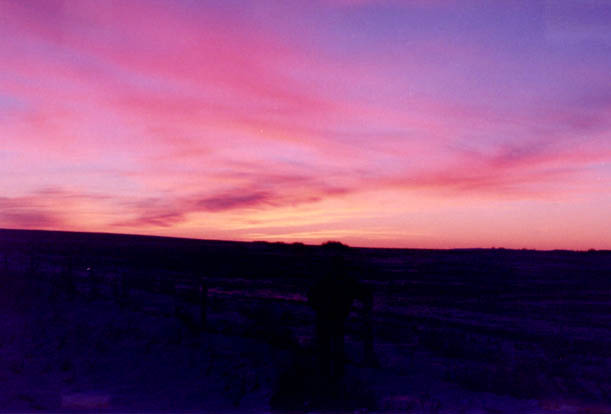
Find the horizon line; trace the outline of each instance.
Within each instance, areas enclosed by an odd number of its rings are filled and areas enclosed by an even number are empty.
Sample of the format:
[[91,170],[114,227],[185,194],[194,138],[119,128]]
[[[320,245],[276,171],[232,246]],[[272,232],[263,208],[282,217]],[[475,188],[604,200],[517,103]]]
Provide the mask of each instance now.
[[376,247],[351,245],[346,243],[341,240],[327,240],[318,244],[312,244],[300,241],[292,241],[246,240],[233,240],[213,239],[199,238],[180,236],[172,236],[155,234],[133,233],[119,233],[99,231],[59,230],[49,229],[35,229],[13,228],[6,228],[0,227],[0,232],[8,231],[21,232],[62,233],[72,234],[122,236],[135,237],[145,237],[207,242],[236,243],[262,243],[284,245],[288,246],[293,245],[302,245],[310,247],[320,247],[329,242],[338,242],[349,248],[358,249],[385,250],[423,250],[446,251],[488,250],[521,251],[550,252],[560,251],[581,253],[596,252],[611,253],[611,249],[588,248],[586,249],[565,249],[561,248],[547,249],[527,248],[529,247],[517,248],[499,246],[485,247],[460,247],[438,248],[412,247]]

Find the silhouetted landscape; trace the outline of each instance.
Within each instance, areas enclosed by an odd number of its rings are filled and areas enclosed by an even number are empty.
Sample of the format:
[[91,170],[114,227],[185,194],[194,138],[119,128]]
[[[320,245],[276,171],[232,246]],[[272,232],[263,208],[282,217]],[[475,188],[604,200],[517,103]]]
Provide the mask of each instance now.
[[0,412],[217,413],[611,414],[611,16],[611,0],[254,0],[0,0]]
[[[318,247],[299,243],[235,242],[88,233],[0,230],[0,272],[2,276],[0,336],[0,410],[43,410],[144,410],[226,412],[349,411],[437,413],[611,412],[611,251],[549,251],[490,249],[433,250],[355,248],[333,241]],[[345,311],[330,323],[324,319]]]

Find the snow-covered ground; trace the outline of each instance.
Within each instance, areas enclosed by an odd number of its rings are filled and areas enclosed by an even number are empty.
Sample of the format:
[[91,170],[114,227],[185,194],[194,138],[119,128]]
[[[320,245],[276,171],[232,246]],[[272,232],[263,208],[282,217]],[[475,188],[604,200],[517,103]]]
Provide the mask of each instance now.
[[[7,267],[0,259],[0,272],[3,288],[0,292],[0,411],[64,410],[69,411],[134,411],[267,412],[292,408],[309,411],[453,413],[611,413],[611,301],[603,269],[596,279],[580,281],[566,272],[549,279],[540,269],[554,263],[527,261],[522,269],[494,282],[476,282],[482,289],[473,295],[473,283],[451,259],[430,258],[430,253],[406,258],[375,258],[398,270],[395,279],[373,278],[367,282],[375,288],[375,363],[364,362],[358,305],[347,323],[346,344],[347,365],[345,379],[335,388],[319,375],[313,343],[313,315],[304,298],[308,284],[298,278],[269,279],[210,275],[207,330],[200,329],[198,304],[179,292],[170,294],[159,284],[132,284],[127,298],[115,289],[118,275],[145,276],[148,271],[114,266],[94,268],[100,278],[97,295],[92,295],[87,263],[74,264],[73,273],[78,292],[72,298],[59,281],[63,269],[58,260],[40,258],[34,267],[29,255],[13,253]],[[181,271],[157,270],[154,278],[180,280]]]
[[287,358],[286,351],[277,350],[263,341],[240,336],[192,331],[179,318],[146,311],[146,307],[133,304],[122,307],[113,300],[103,298],[92,300],[80,298],[67,302],[63,297],[50,299],[46,291],[25,293],[21,290],[7,289],[2,302],[0,357],[0,407],[5,410],[105,408],[120,410],[203,410],[213,412],[253,408],[262,409],[267,406],[277,363]]

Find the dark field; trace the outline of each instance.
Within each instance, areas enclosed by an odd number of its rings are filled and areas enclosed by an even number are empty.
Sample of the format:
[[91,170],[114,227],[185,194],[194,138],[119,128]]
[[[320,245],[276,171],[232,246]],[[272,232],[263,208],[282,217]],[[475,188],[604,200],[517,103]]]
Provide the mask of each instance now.
[[[314,276],[324,270],[324,248],[297,244],[221,242],[134,236],[0,230],[0,274],[2,278],[0,337],[0,410],[150,410],[230,412],[358,410],[429,413],[611,412],[611,251],[570,252],[491,249],[461,250],[409,250],[349,248],[345,253],[351,273],[374,290],[374,362],[364,358],[361,303],[356,302],[346,325],[346,373],[336,394],[321,400],[325,381],[316,371],[317,352],[313,346],[314,314],[305,297]],[[201,327],[198,278],[204,277],[208,288],[206,329]],[[67,273],[75,285],[72,294],[65,282]]]

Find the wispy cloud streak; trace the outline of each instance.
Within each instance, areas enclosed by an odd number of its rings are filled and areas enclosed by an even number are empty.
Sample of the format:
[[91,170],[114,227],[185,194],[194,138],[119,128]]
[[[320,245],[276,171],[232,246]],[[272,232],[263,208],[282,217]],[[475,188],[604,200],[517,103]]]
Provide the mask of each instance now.
[[[0,0],[0,194],[0,226],[140,232],[203,237],[318,239],[334,234],[365,245],[369,234],[376,244],[443,246],[480,244],[520,246],[521,240],[531,240],[532,247],[553,246],[556,239],[565,247],[610,247],[609,233],[603,233],[611,173],[611,100],[608,26],[590,13],[573,13],[565,31],[560,23],[575,2],[560,0],[541,9],[534,3],[514,2],[510,6],[483,2],[365,0],[263,1],[240,5],[220,0],[192,1],[69,2],[60,0],[15,2]],[[553,206],[582,224],[597,215],[600,222],[571,240],[561,222],[545,239],[532,239],[526,229],[536,226],[534,209]],[[439,228],[440,204],[447,207],[447,216],[473,225],[473,237],[449,222],[447,231]],[[491,234],[477,227],[486,206],[498,210]],[[571,41],[566,38],[594,24],[596,33]],[[599,15],[611,11],[604,2],[591,2]]]

